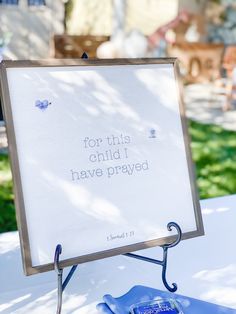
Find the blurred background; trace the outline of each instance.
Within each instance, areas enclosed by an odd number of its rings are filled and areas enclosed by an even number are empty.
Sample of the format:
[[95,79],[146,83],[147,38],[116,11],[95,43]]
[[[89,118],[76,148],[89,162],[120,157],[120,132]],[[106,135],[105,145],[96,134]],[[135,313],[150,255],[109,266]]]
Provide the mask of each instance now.
[[[181,79],[183,83],[184,99],[188,121],[193,159],[196,166],[197,182],[201,199],[227,195],[236,193],[236,0],[68,0],[0,0],[0,60],[7,59],[19,60],[59,58],[80,58],[85,51],[92,58],[178,57],[180,63]],[[2,111],[0,108],[0,232],[16,230],[11,173],[9,163],[7,141]]]

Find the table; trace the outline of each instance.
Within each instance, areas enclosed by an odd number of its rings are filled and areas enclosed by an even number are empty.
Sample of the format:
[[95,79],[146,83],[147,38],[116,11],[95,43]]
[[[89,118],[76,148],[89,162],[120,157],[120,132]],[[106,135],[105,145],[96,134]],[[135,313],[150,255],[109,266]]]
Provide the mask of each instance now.
[[[222,197],[200,201],[201,205],[205,229],[205,236],[183,241],[176,247],[170,250],[167,275],[169,283],[176,282],[179,288],[177,293],[191,297],[236,309],[236,247],[235,243],[236,235],[236,195]],[[75,274],[63,295],[63,309],[62,313],[95,314],[97,303],[101,302],[104,294],[110,294],[116,297],[124,294],[135,285],[142,285],[164,290],[161,280],[161,267],[122,256],[114,257],[87,263],[79,266]],[[0,313],[31,314],[50,314],[55,313],[57,296],[56,288],[57,284],[54,272],[45,273],[28,277],[23,276],[18,237],[18,232],[11,232],[0,235]],[[162,252],[160,248],[152,248],[138,253],[161,259]]]

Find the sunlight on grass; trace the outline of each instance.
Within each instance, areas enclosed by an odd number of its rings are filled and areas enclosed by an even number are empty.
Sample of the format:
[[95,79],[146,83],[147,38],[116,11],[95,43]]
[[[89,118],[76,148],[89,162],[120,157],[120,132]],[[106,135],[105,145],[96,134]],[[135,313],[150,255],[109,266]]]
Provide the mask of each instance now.
[[191,145],[192,149],[193,158],[196,164],[197,180],[200,196],[201,199],[232,194],[236,193],[236,132],[225,130],[218,126],[201,124],[193,121],[190,121],[189,128],[192,141]]
[[8,157],[8,156],[0,154],[0,232],[16,230],[15,212],[14,203],[14,198],[12,188],[12,180]]

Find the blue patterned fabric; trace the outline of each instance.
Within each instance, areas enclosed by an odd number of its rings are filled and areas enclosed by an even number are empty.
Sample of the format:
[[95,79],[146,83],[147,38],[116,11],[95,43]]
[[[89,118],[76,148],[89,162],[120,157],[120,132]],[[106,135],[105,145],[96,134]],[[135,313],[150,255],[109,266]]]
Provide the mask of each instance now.
[[236,314],[236,310],[229,308],[206,302],[184,296],[147,287],[141,286],[134,286],[129,292],[122,296],[114,299],[111,295],[106,295],[102,298],[104,302],[97,305],[97,309],[99,313],[104,314],[129,314],[131,306],[141,302],[152,301],[158,298],[169,298],[174,299],[181,305],[184,314]]

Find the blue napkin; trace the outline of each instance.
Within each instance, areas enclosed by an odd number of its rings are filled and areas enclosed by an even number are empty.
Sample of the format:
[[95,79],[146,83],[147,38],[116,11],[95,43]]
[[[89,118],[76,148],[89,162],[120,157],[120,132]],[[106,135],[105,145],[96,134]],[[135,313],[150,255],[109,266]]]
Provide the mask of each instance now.
[[181,306],[183,310],[184,314],[236,314],[236,310],[206,302],[191,298],[151,288],[143,286],[134,286],[129,292],[122,296],[114,299],[111,295],[105,295],[103,298],[104,303],[97,304],[97,309],[99,313],[116,314],[129,314],[130,307],[134,304],[142,302],[151,301],[161,297],[162,298],[168,298],[175,299]]

